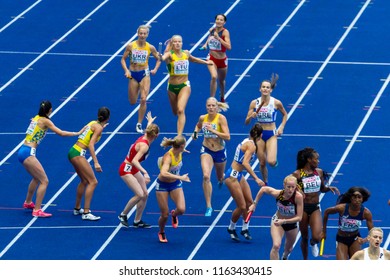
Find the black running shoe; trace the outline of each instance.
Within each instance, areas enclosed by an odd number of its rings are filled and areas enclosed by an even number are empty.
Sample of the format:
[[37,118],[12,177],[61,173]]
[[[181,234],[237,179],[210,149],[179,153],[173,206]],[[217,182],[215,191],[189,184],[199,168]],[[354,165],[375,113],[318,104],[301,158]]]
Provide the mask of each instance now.
[[118,218],[120,220],[121,224],[125,226],[125,227],[129,227],[127,215],[119,215]]
[[153,227],[151,225],[146,223],[141,220],[142,221],[140,221],[137,223],[133,222],[133,227],[138,228],[149,228]]
[[227,230],[230,235],[230,236],[233,241],[240,242],[240,240],[237,234],[235,228],[234,230],[230,230],[229,227]]
[[252,240],[252,238],[250,234],[248,229],[244,230],[243,230],[239,233],[242,233],[240,234],[244,236],[246,240]]

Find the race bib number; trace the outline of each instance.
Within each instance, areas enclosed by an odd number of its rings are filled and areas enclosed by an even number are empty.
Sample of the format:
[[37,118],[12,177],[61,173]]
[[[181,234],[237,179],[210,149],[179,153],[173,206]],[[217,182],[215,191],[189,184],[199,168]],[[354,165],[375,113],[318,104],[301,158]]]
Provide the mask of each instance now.
[[126,163],[124,169],[125,172],[131,172],[132,166],[132,165]]
[[37,126],[37,121],[34,121],[34,120],[30,122],[30,124],[27,129],[26,134],[31,135],[32,135],[34,131],[36,126]]
[[148,52],[145,50],[132,50],[132,63],[145,64],[147,62]]
[[229,175],[229,176],[237,179],[240,173],[241,172],[235,171],[237,170],[232,170]]
[[189,69],[189,61],[187,60],[179,60],[174,62],[174,74],[179,75],[188,75]]
[[83,141],[90,130],[92,128],[89,126],[87,126],[82,133],[83,134],[80,134],[78,138],[81,139],[83,139]]
[[31,156],[36,156],[36,148],[31,148],[30,153]]
[[85,149],[81,149],[80,153],[80,157],[81,156],[85,157],[86,153],[86,150]]
[[209,49],[212,50],[217,51],[221,51],[222,49],[221,44],[222,43],[213,37],[211,37],[208,44],[209,45]]

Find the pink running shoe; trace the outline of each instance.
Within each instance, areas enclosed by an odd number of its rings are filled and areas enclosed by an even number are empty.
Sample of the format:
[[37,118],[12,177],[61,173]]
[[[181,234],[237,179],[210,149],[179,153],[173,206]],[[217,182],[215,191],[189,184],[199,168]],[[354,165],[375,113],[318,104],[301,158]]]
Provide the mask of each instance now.
[[26,203],[25,201],[23,204],[23,208],[26,209],[34,209],[35,205],[34,202]]
[[33,210],[32,215],[32,216],[36,217],[40,217],[44,218],[51,217],[52,215],[52,214],[41,211],[43,210],[41,209],[37,210]]

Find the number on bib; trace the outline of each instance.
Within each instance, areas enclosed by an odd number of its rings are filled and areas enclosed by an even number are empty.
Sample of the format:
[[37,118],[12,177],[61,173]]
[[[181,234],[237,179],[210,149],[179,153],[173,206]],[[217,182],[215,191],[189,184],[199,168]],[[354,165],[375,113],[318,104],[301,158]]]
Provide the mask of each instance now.
[[132,165],[128,164],[125,164],[124,171],[126,172],[130,172],[132,168]]
[[231,174],[230,172],[230,177],[237,178],[238,178],[239,174],[239,172],[235,170],[232,170]]

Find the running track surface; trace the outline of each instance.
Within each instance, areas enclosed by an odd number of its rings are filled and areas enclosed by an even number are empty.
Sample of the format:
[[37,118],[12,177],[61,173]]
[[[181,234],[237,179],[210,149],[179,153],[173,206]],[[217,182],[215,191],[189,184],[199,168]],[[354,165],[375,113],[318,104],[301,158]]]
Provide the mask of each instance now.
[[[226,231],[234,204],[225,185],[220,191],[216,186],[213,193],[213,215],[210,219],[203,216],[205,208],[201,184],[202,180],[199,157],[200,141],[189,140],[182,173],[189,172],[192,183],[184,183],[187,211],[180,219],[179,229],[167,228],[168,244],[159,244],[157,236],[159,211],[155,197],[154,186],[158,171],[156,161],[165,151],[158,145],[163,137],[174,137],[177,120],[172,116],[166,92],[167,74],[163,65],[153,78],[148,105],[161,129],[161,136],[151,148],[150,157],[142,164],[154,177],[149,187],[150,195],[143,219],[154,226],[150,229],[127,229],[120,226],[117,216],[132,194],[119,177],[117,171],[131,143],[139,136],[134,131],[138,107],[129,105],[127,98],[127,83],[119,62],[125,45],[136,38],[135,31],[140,24],[152,25],[148,41],[156,46],[176,34],[183,35],[184,47],[198,57],[205,58],[206,53],[198,50],[199,45],[204,41],[217,13],[226,13],[233,47],[228,53],[227,101],[231,108],[226,112],[232,139],[227,143],[229,165],[236,146],[250,131],[244,121],[250,101],[259,96],[259,83],[276,72],[281,77],[272,95],[282,101],[289,115],[284,134],[278,141],[278,169],[269,169],[270,185],[280,189],[284,177],[295,169],[296,152],[309,145],[320,153],[321,167],[332,174],[331,184],[343,191],[354,185],[366,186],[373,193],[366,206],[372,211],[375,225],[384,228],[386,249],[389,242],[388,190],[387,185],[390,127],[389,101],[390,57],[389,23],[390,1],[294,1],[286,0],[264,1],[253,0],[231,1],[167,1],[149,0],[146,9],[133,8],[140,2],[130,0],[102,1],[2,0],[0,12],[0,123],[0,179],[0,259],[7,260],[129,260],[209,260],[268,260],[272,243],[269,231],[270,218],[276,210],[272,198],[264,197],[252,219],[250,227],[253,240],[249,242],[232,243]],[[53,121],[61,129],[76,131],[95,117],[98,107],[108,106],[112,113],[110,123],[96,149],[104,172],[96,175],[99,181],[92,203],[93,212],[103,217],[99,222],[86,222],[72,215],[77,179],[66,155],[75,139],[48,134],[37,151],[50,180],[44,202],[46,210],[54,215],[49,219],[32,219],[31,213],[21,209],[30,177],[15,157],[30,118],[36,114],[39,102],[48,98],[54,105]],[[204,65],[191,64],[190,77],[192,92],[186,111],[187,119],[185,134],[190,135],[200,114],[204,114],[210,76]],[[331,218],[323,256],[316,259],[335,259],[336,216]],[[322,209],[335,205],[336,197],[326,193],[321,202]],[[303,259],[298,244],[289,259]],[[258,190],[253,181],[249,179],[254,196]],[[364,224],[362,235],[368,233]]]

